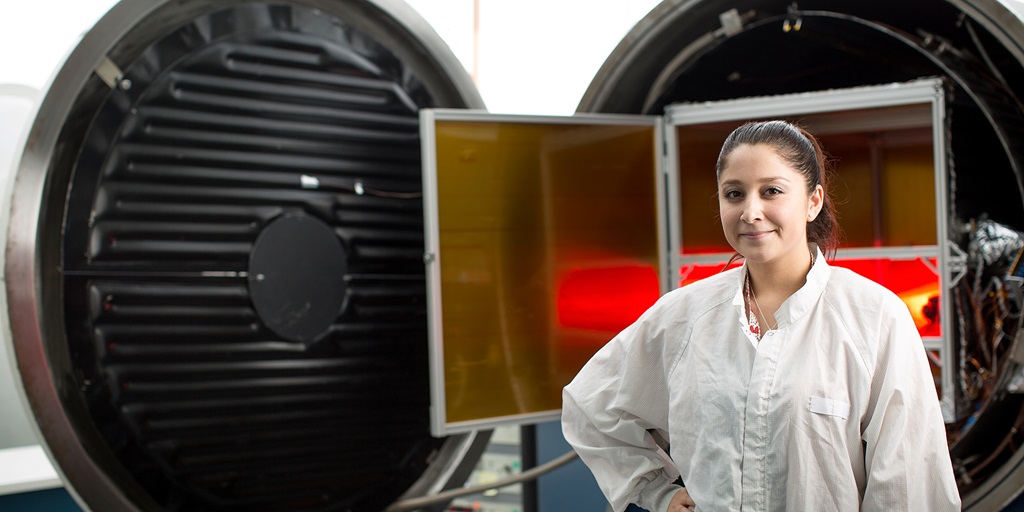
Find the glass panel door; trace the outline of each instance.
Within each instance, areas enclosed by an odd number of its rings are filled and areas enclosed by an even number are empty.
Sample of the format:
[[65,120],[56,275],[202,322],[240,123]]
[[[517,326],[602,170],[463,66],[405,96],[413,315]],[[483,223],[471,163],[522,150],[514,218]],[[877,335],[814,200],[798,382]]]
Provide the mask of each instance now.
[[432,396],[432,432],[439,435],[509,423],[523,423],[557,419],[561,408],[561,390],[598,348],[631,323],[668,288],[668,278],[663,175],[660,171],[661,118],[640,116],[593,115],[566,117],[513,116],[463,111],[428,110],[421,113],[424,172],[424,199]]

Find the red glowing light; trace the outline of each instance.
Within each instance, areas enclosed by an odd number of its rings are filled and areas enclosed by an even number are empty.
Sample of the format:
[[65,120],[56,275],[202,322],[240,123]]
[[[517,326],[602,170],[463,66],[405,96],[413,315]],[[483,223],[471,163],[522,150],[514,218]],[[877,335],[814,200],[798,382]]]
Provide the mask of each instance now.
[[569,271],[562,275],[557,290],[557,318],[560,327],[617,333],[633,322],[658,299],[660,292],[657,274],[654,267],[649,265],[626,265],[614,267],[579,269]]
[[[564,273],[559,280],[556,299],[558,327],[562,328],[617,333],[632,323],[659,298],[660,293],[656,269],[651,265],[632,264],[610,267],[575,269]],[[886,287],[898,295],[906,304],[922,336],[939,336],[941,332],[938,319],[939,280],[933,270],[921,260],[893,260],[881,258],[874,259],[838,260],[829,263],[834,266],[847,268]],[[680,287],[720,272],[725,264],[687,265],[680,269]],[[930,262],[933,268],[936,264],[933,258]]]
[[[938,319],[939,279],[933,269],[938,265],[935,259],[929,259],[930,266],[921,260],[896,260],[880,258],[876,259],[847,259],[831,261],[830,265],[849,269],[886,287],[900,297],[909,309],[921,336],[941,336],[941,331]],[[710,265],[684,265],[680,270],[680,287],[721,272],[724,264],[712,264]]]

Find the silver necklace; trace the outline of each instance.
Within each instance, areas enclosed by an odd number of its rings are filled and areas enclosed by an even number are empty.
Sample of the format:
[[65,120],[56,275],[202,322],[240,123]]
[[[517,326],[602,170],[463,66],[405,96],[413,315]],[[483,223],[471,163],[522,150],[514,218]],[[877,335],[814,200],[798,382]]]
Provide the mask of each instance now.
[[[744,285],[747,302],[747,306],[749,313],[748,322],[750,331],[760,339],[760,325],[754,311],[755,307],[757,311],[765,321],[769,330],[777,330],[778,322],[773,326],[769,323],[769,319],[760,307],[751,286],[749,271],[746,276]],[[809,246],[810,266],[813,267],[815,260],[815,254],[811,251]]]
[[765,321],[769,330],[774,330],[777,326],[777,321],[774,327],[769,323],[769,319],[763,312],[756,300],[756,296],[753,292],[750,282],[749,274],[748,273],[745,284],[747,299],[747,304],[749,312],[749,316],[748,321],[751,332],[759,337],[761,335],[759,322],[754,312],[755,307],[757,311]]
[[[750,290],[750,295],[753,300],[753,303],[761,317],[764,318],[769,330],[775,330],[777,327],[777,320],[775,326],[772,326],[767,315],[765,315],[763,311],[760,307],[757,301],[756,296],[751,287]],[[749,285],[749,277],[748,279],[748,287]]]

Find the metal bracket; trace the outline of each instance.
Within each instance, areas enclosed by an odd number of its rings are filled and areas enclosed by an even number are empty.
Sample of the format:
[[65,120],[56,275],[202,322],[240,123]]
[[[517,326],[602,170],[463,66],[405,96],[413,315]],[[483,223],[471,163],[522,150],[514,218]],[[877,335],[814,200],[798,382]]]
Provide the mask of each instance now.
[[741,32],[743,28],[743,21],[737,9],[733,8],[720,14],[719,18],[721,25],[721,31],[726,36],[731,37]]
[[117,87],[123,75],[123,71],[108,57],[104,56],[97,66],[94,70],[95,74],[109,87],[112,89]]
[[954,288],[967,273],[967,264],[966,266],[967,257],[966,253],[959,248],[954,242],[948,241],[947,245],[951,252],[947,256],[947,266],[954,274],[951,278],[948,289]]
[[939,270],[936,265],[933,264],[929,258],[925,257],[919,257],[918,260],[920,262],[928,268],[934,275],[939,276],[941,275]]

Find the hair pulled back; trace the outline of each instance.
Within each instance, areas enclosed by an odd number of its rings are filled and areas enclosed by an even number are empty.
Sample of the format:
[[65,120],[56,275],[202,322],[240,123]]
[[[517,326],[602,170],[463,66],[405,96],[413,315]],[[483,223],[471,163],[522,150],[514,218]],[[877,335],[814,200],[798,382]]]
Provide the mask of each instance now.
[[777,153],[779,157],[804,177],[809,195],[820,184],[823,189],[823,202],[821,210],[815,219],[807,224],[806,232],[808,241],[817,244],[823,253],[830,258],[834,256],[842,235],[837,219],[829,185],[832,172],[829,161],[819,141],[811,134],[803,128],[782,120],[750,122],[735,129],[725,140],[716,163],[716,178],[720,176],[732,152],[742,145],[756,145],[761,144],[769,146]]

